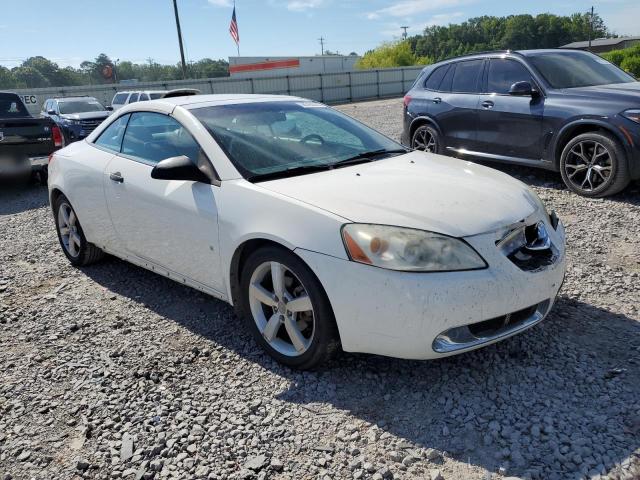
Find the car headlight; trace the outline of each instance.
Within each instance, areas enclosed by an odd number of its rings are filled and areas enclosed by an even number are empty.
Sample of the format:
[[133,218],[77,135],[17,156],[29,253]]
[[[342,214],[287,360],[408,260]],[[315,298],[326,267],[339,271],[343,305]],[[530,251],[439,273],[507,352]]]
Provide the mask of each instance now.
[[623,112],[622,111],[622,115],[628,119],[637,123],[640,123],[640,109],[630,109]]
[[342,229],[342,235],[346,250],[351,260],[357,262],[392,270],[417,272],[458,271],[481,269],[486,268],[487,264],[474,249],[463,240],[431,232],[407,228],[382,225],[366,224],[345,224]]

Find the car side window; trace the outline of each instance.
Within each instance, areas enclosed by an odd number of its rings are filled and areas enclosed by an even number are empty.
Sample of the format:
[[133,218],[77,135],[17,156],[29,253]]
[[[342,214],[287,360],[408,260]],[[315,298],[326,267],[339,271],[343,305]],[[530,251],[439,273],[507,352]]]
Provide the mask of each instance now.
[[533,80],[530,74],[525,67],[516,61],[507,59],[491,59],[489,66],[488,76],[487,93],[508,94],[510,88],[514,83],[522,81],[527,81],[533,84]]
[[94,143],[98,146],[112,151],[118,153],[120,152],[124,134],[130,115],[127,114],[117,119],[101,133]]
[[432,90],[436,91],[440,90],[440,86],[444,77],[449,69],[450,65],[446,65],[436,68],[427,79],[425,83],[425,89]]
[[201,148],[192,136],[179,122],[167,115],[149,112],[136,112],[131,115],[122,144],[122,153],[153,165],[165,159],[183,155],[189,157],[192,161],[197,162]]
[[148,101],[149,99],[149,98],[148,94],[144,93],[142,93],[141,95],[140,93],[139,101]]
[[452,84],[453,78],[456,68],[456,64],[451,64],[447,70],[441,82],[439,87],[439,91],[444,92],[452,92]]
[[138,93],[132,93],[130,97],[129,98],[128,103],[130,104],[138,101],[139,95]]
[[452,92],[463,93],[478,93],[477,81],[482,69],[483,60],[472,60],[470,61],[465,61],[457,63],[453,77],[452,86],[451,88]]

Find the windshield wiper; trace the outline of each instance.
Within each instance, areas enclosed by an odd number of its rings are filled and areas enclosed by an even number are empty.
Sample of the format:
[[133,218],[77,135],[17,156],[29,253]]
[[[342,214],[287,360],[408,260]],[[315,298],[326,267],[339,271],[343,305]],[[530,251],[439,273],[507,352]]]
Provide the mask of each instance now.
[[309,173],[328,170],[332,168],[331,164],[314,164],[310,165],[298,166],[277,171],[261,174],[257,174],[247,177],[247,180],[251,182],[256,182],[270,180]]
[[380,156],[385,155],[408,153],[409,151],[405,149],[379,149],[377,150],[369,151],[361,153],[343,160],[338,161],[330,165],[333,167],[337,167],[351,165],[368,161],[373,161],[373,159]]

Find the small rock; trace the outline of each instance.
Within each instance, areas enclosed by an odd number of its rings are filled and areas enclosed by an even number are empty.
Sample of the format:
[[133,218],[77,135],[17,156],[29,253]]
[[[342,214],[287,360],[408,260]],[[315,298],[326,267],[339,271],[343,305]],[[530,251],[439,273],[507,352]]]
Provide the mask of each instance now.
[[444,480],[444,478],[441,473],[440,470],[436,469],[432,469],[431,471],[430,469],[430,479],[433,480]]
[[80,471],[85,471],[89,468],[90,464],[87,460],[83,459],[79,459],[76,463],[76,469]]
[[276,471],[281,471],[284,467],[283,461],[277,458],[272,458],[270,464],[271,468]]
[[259,456],[249,457],[244,465],[244,468],[255,471],[261,470],[265,465],[267,461],[266,456],[262,455],[257,455]]

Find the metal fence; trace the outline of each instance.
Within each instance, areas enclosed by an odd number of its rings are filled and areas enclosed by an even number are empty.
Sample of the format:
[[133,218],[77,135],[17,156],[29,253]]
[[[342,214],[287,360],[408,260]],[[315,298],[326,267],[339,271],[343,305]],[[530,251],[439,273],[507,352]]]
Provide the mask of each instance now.
[[357,71],[338,73],[328,73],[274,77],[237,79],[233,78],[217,78],[159,82],[138,83],[133,85],[96,85],[69,87],[60,87],[14,90],[19,94],[30,98],[26,105],[32,114],[38,113],[44,101],[49,98],[56,97],[88,95],[96,98],[107,105],[111,104],[112,97],[117,91],[136,90],[168,90],[178,88],[197,88],[204,94],[244,93],[251,94],[284,94],[298,96],[328,103],[337,103],[396,96],[402,96],[410,87],[423,67],[406,67],[402,68]]

